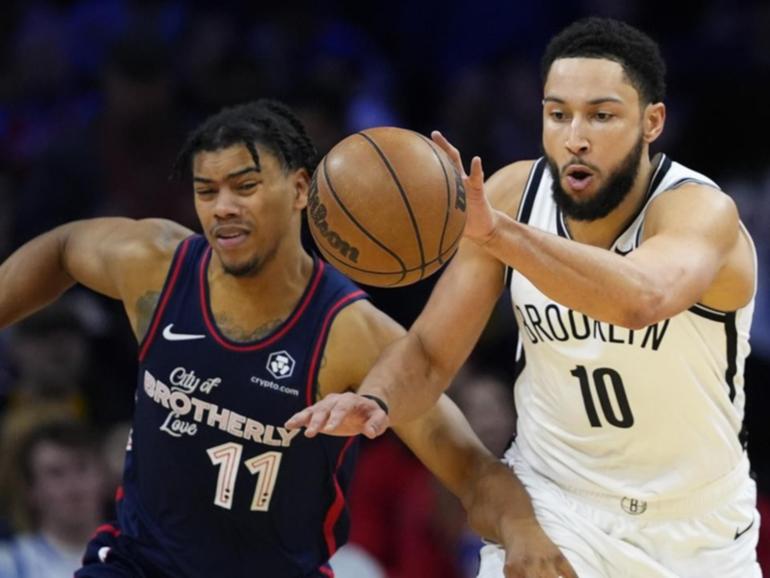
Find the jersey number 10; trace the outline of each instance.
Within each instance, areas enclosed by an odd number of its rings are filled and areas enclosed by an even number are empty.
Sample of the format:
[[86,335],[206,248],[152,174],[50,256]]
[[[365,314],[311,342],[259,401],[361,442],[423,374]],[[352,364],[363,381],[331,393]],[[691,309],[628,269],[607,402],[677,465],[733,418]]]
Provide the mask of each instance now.
[[[243,449],[243,445],[233,442],[229,442],[208,449],[207,452],[213,464],[219,468],[214,504],[228,510],[232,508],[234,490],[239,469]],[[268,511],[275,486],[282,456],[281,452],[269,451],[249,459],[243,463],[251,474],[257,476],[256,486],[250,509],[254,511]]]
[[[593,387],[596,391],[605,420],[611,425],[621,428],[630,428],[634,423],[634,419],[620,374],[616,370],[604,367],[599,367],[592,372],[593,382]],[[590,380],[585,366],[579,365],[569,373],[578,378],[587,415],[592,427],[602,427],[602,423],[598,415]],[[607,380],[609,381],[613,391],[615,400],[614,407],[611,400]],[[616,414],[616,408],[620,415]]]

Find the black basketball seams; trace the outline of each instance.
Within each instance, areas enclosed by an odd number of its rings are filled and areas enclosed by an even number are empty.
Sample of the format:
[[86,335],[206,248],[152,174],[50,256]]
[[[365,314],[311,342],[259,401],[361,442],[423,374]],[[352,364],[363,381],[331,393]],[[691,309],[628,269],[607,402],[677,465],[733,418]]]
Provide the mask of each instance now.
[[[388,254],[392,256],[400,265],[403,271],[406,271],[406,265],[402,259],[393,251],[375,237],[358,221],[341,200],[332,182],[331,177],[327,168],[327,157],[324,157],[321,168],[324,179],[329,189],[331,195],[340,208],[354,225],[368,238],[376,245]],[[316,239],[319,245],[321,245],[320,239]],[[347,262],[340,259],[340,262]]]
[[[373,271],[370,269],[365,269],[352,265],[329,252],[329,257],[334,260],[351,269],[372,275],[404,275],[418,271],[424,271],[427,267],[436,263],[442,263],[451,256],[457,250],[457,246],[463,236],[461,232],[447,250],[437,256],[436,258],[426,262],[424,267],[411,267],[403,269],[400,271]],[[319,245],[325,256],[326,256],[328,249]]]
[[451,188],[448,173],[440,154],[436,149],[436,145],[429,139],[418,133],[422,140],[426,142],[435,156],[444,175],[446,188],[446,198],[447,202],[445,215],[439,243],[439,262],[443,263],[441,256],[443,252],[445,235],[448,226],[451,207]]
[[364,132],[356,133],[364,138],[375,150],[385,165],[396,185],[398,189],[406,208],[418,243],[418,247],[420,255],[420,260],[421,278],[423,277],[426,264],[423,244],[418,225],[407,195],[390,161],[376,142]]

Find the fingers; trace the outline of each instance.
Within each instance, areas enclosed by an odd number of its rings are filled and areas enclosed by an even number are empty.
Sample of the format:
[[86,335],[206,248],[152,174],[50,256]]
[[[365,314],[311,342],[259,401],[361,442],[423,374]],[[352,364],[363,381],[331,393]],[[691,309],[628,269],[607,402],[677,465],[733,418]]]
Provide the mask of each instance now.
[[295,414],[285,422],[285,427],[289,429],[296,429],[305,427],[305,436],[311,438],[315,436],[327,423],[329,416],[335,405],[335,398],[339,397],[338,393],[330,395],[313,405],[306,408]]
[[468,184],[472,190],[481,190],[484,183],[484,174],[481,160],[479,156],[474,156],[471,162],[471,170],[470,174],[467,178]]
[[333,407],[334,400],[326,398],[308,409],[312,411],[304,433],[305,437],[310,438],[315,437],[320,430],[326,426],[330,414]]
[[505,578],[579,578],[563,555],[542,557],[526,555],[520,558],[506,560],[504,567],[504,574]]
[[351,393],[347,393],[335,397],[335,402],[329,413],[328,419],[323,427],[324,432],[331,432],[340,427],[348,416],[355,413],[362,401],[365,402],[370,401]]
[[462,164],[461,156],[458,149],[451,144],[439,131],[431,131],[431,139],[446,153],[454,165],[459,174],[464,178],[466,175],[464,168]]
[[291,417],[285,424],[288,429],[305,428],[304,435],[309,438],[313,438],[319,433],[333,435],[350,436],[362,433],[371,439],[380,435],[389,427],[389,418],[375,401],[350,392],[342,394],[331,394],[315,404],[302,410]]
[[301,411],[296,413],[290,418],[285,422],[284,426],[288,429],[297,429],[304,427],[308,424],[313,412],[315,405],[310,407],[306,408]]
[[565,557],[562,558],[557,565],[560,573],[559,575],[563,578],[579,578],[577,574]]
[[380,408],[378,407],[369,418],[364,426],[363,433],[367,438],[372,439],[384,433],[389,425],[389,416]]

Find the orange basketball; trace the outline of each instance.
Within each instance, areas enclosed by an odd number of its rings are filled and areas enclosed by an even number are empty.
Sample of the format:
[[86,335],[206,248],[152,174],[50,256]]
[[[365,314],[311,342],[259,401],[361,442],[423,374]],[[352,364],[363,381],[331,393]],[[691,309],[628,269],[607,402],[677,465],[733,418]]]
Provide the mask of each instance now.
[[353,280],[372,286],[391,287],[408,285],[429,276],[443,265],[455,252],[464,228],[466,213],[466,200],[461,180],[446,154],[429,139],[415,132],[395,127],[380,127],[365,130],[343,139],[322,159],[313,176],[308,205],[308,220],[313,237],[325,259]]

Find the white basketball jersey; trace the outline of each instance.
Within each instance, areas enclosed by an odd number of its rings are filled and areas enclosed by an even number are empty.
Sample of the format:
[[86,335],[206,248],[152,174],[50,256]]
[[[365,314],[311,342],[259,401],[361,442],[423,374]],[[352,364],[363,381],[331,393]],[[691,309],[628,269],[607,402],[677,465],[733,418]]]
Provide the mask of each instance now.
[[[644,499],[679,497],[725,475],[740,464],[745,451],[741,438],[745,399],[743,373],[754,301],[736,312],[720,312],[699,305],[649,327],[636,331],[596,320],[553,301],[515,270],[508,275],[519,332],[518,375],[514,391],[518,417],[516,442],[524,458],[538,472],[567,488],[605,494],[632,495]],[[569,238],[563,215],[552,198],[552,177],[543,158],[534,163],[520,206],[518,220],[548,232]],[[656,163],[645,203],[636,218],[609,249],[625,256],[640,243],[647,208],[657,195],[692,181],[717,188],[710,179],[662,156]]]

